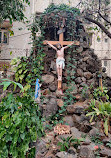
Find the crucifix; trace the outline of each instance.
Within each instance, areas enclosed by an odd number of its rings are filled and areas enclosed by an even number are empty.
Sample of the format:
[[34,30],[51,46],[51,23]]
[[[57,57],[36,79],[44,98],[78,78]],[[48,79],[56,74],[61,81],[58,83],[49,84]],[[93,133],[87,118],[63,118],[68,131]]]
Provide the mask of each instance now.
[[[46,41],[46,39],[43,43],[43,44],[47,44],[52,47],[52,48],[56,50],[57,54],[56,64],[58,76],[58,90],[60,90],[62,86],[62,68],[63,70],[65,66],[64,51],[64,50],[71,46],[72,45],[80,45],[80,42],[78,41],[64,41],[64,35],[65,29],[63,27],[65,26],[61,26],[60,30],[57,32],[59,35],[59,41]],[[55,44],[56,46],[56,47],[54,46]]]

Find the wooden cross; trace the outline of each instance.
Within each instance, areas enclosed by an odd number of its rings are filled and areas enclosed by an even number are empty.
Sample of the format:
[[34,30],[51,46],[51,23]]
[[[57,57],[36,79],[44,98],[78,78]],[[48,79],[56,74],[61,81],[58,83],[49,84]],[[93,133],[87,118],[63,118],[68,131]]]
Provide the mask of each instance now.
[[[80,42],[79,41],[64,41],[64,33],[65,31],[62,26],[58,32],[59,36],[59,41],[48,41],[50,44],[55,45],[58,43],[60,43],[62,47],[65,45],[69,45],[73,42],[74,42],[74,45],[80,45]],[[58,81],[58,89],[61,89],[62,85],[62,81]],[[44,44],[46,44],[45,40],[43,43]]]
[[[63,35],[64,31],[64,28],[63,30],[62,26],[58,32],[59,36],[59,41],[48,41],[50,44],[55,45],[58,43],[62,44],[61,45],[61,46],[66,45],[68,45],[72,43],[73,42],[74,42],[74,45],[80,45],[80,42],[79,41],[64,41],[64,33]],[[43,43],[44,44],[46,44],[45,40]]]

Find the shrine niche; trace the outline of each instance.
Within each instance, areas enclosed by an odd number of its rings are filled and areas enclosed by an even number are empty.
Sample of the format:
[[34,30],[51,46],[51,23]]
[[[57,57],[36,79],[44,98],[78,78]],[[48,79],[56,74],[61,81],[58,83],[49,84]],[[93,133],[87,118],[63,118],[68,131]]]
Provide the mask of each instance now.
[[[81,32],[85,32],[84,28],[81,22],[77,19],[78,17],[75,18],[71,27],[72,28],[68,27],[68,20],[67,20],[69,15],[64,11],[60,14],[60,10],[57,14],[56,12],[57,15],[56,15],[52,13],[49,15],[47,15],[43,16],[45,30],[44,28],[44,36],[46,41],[42,42],[45,44],[48,44],[49,46],[55,50],[56,50],[57,54],[56,65],[58,77],[58,89],[61,89],[62,87],[62,68],[63,70],[65,65],[64,61],[65,61],[64,57],[64,53],[65,49],[71,46],[72,45],[80,45],[80,34]],[[59,50],[58,52],[57,49],[55,46],[59,43],[60,45],[62,54],[63,57],[61,58],[58,53],[61,51]],[[58,15],[58,17],[57,22],[56,20],[54,24],[54,22],[53,17]],[[45,59],[45,67],[47,67],[47,64]],[[52,60],[51,62],[51,69],[52,67]],[[48,51],[51,51],[49,47]],[[60,61],[60,66],[58,62],[58,61]],[[84,36],[83,38],[82,42],[84,40]],[[57,65],[59,65],[59,69],[58,67]],[[54,54],[53,56],[55,56]],[[75,11],[76,13],[76,10]]]
[[[76,23],[73,25],[75,25],[72,29],[68,28],[67,19],[65,17],[61,17],[63,18],[59,19],[63,21],[59,23],[61,24],[57,23],[59,24],[56,24],[57,25],[59,26],[55,26],[55,24],[54,25],[52,21],[52,23],[50,22],[47,27],[46,25],[44,31],[45,32],[44,35],[45,39],[53,41],[58,41],[59,39],[60,28],[62,27],[63,28],[64,38],[66,41],[77,40],[82,42],[80,43],[85,42],[89,43],[88,42],[89,38],[87,33],[86,33],[82,23],[81,21],[76,19],[74,23]],[[45,17],[44,21],[45,20],[47,19],[47,20],[48,22],[48,18],[51,19],[49,18],[51,17],[47,17],[47,18]],[[71,32],[73,31],[73,33]],[[72,33],[72,36],[71,34]]]

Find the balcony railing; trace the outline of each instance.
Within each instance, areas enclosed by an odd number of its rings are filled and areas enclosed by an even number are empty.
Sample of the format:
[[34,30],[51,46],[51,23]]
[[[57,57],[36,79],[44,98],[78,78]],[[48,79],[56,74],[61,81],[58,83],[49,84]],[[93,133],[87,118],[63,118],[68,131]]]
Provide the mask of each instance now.
[[3,48],[5,49],[1,50],[0,55],[0,60],[10,60],[17,57],[25,56],[29,56],[30,55],[30,51],[32,50],[28,49],[24,49],[12,48],[11,48]]

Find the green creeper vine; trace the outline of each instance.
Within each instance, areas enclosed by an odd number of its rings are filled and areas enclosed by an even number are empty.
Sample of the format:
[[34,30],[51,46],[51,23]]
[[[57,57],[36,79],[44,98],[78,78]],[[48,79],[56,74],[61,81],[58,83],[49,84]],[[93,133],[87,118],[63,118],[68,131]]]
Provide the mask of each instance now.
[[[79,35],[77,35],[76,28],[76,23],[77,17],[80,13],[78,9],[74,8],[70,8],[69,6],[62,4],[64,5],[60,5],[56,6],[53,4],[51,5],[50,5],[42,15],[41,18],[40,26],[44,26],[44,28],[50,29],[51,25],[52,27],[55,26],[58,30],[60,27],[62,22],[62,18],[65,18],[66,24],[65,22],[65,27],[67,31],[67,41],[71,40],[72,41],[78,38]],[[66,112],[66,109],[67,105],[73,104],[75,102],[75,98],[72,92],[76,88],[74,85],[75,85],[74,78],[75,80],[74,74],[75,76],[75,71],[71,71],[75,69],[75,64],[76,60],[72,57],[72,54],[76,54],[76,51],[74,47],[71,48],[69,48],[67,52],[70,56],[67,63],[67,85],[68,89],[64,92],[65,96],[63,97],[64,105],[64,106],[59,109],[57,113],[49,118],[51,124],[52,123],[54,125],[58,123],[58,120],[60,124],[61,123],[63,122],[62,119]],[[73,87],[71,85],[73,84]],[[72,76],[71,74],[72,72]]]

